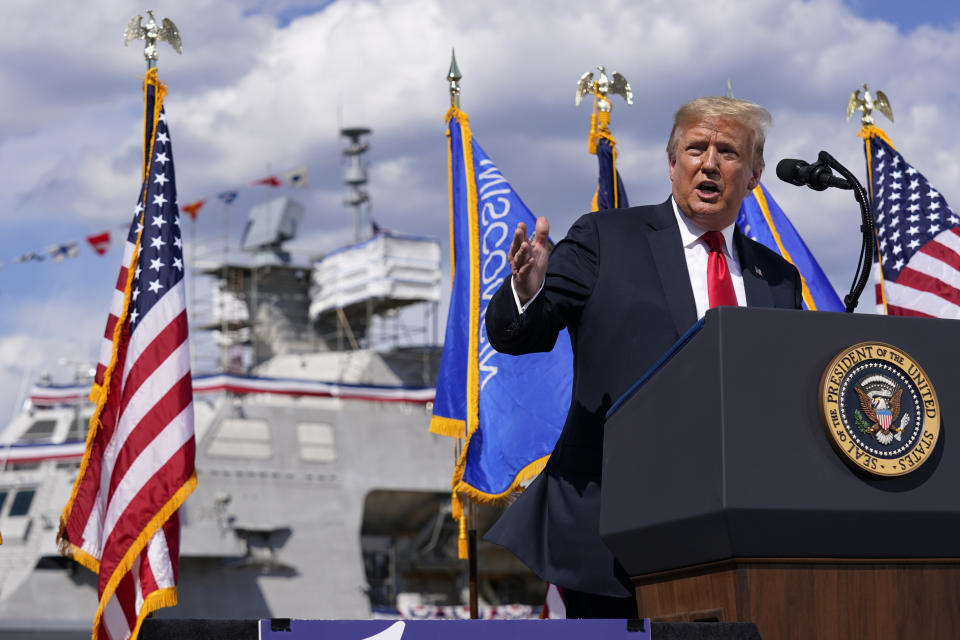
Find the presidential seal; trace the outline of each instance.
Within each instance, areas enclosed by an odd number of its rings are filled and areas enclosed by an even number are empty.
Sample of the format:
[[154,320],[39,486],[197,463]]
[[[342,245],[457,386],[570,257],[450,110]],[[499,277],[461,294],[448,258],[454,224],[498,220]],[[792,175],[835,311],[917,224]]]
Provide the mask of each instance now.
[[819,400],[826,433],[832,445],[844,460],[859,470],[877,476],[897,476],[913,472],[925,462],[936,445],[940,430],[939,404],[931,382],[921,367],[901,349],[884,343],[863,342],[843,350],[829,363],[820,382]]

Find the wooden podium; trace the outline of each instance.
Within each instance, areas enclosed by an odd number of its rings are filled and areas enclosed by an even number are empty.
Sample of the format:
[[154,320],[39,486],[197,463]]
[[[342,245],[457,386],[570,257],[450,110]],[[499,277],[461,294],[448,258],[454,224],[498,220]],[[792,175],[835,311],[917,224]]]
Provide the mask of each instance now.
[[[734,308],[709,310],[703,325],[611,408],[605,430],[603,485],[600,534],[634,581],[640,616],[663,621],[747,621],[756,623],[764,640],[788,638],[960,638],[960,436],[953,433],[960,423],[960,321]],[[889,478],[869,476],[852,468],[832,448],[818,410],[818,385],[831,359],[848,346],[865,341],[890,343],[908,353],[926,372],[940,400],[941,429],[937,445],[922,466],[907,475]]]

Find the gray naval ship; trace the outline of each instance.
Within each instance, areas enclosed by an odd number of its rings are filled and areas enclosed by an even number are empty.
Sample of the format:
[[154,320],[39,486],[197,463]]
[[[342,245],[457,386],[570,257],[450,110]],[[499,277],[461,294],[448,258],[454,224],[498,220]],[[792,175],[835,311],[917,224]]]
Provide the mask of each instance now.
[[[457,526],[449,510],[453,441],[427,432],[441,350],[437,343],[437,311],[441,290],[441,250],[437,240],[384,231],[301,265],[282,246],[296,235],[305,208],[287,196],[252,207],[242,241],[248,259],[193,266],[210,280],[209,312],[193,319],[192,336],[207,334],[220,350],[218,371],[194,376],[197,488],[183,506],[178,606],[154,613],[167,618],[272,618],[467,617],[465,563],[457,559]],[[57,553],[55,539],[59,518],[78,470],[93,405],[85,399],[90,385],[80,379],[73,385],[35,384],[24,406],[0,437],[0,637],[87,638],[96,605],[95,575]],[[481,616],[514,618],[535,616],[544,586],[506,553],[481,544]],[[347,202],[354,207],[356,234],[360,233],[366,174],[359,160],[367,145],[360,140],[369,130],[349,129],[347,184],[354,190]],[[481,531],[496,515],[496,509],[480,509]],[[402,316],[418,318],[412,331]]]

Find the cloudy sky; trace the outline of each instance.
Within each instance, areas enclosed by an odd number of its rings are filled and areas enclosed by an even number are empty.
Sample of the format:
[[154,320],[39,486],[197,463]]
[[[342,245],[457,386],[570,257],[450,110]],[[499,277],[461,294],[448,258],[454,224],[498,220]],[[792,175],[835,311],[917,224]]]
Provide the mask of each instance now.
[[[235,240],[250,206],[281,192],[247,185],[258,178],[308,164],[310,188],[294,193],[308,209],[295,251],[303,260],[352,240],[352,219],[343,206],[340,126],[363,125],[374,129],[370,154],[373,216],[382,227],[438,237],[447,251],[447,184],[443,114],[449,104],[445,78],[453,46],[463,75],[462,108],[469,113],[474,135],[532,210],[550,217],[555,238],[588,206],[596,181],[596,159],[585,152],[589,107],[573,107],[576,78],[599,63],[625,74],[635,91],[632,108],[616,98],[612,125],[620,148],[619,164],[632,204],[661,202],[669,193],[664,147],[674,108],[693,96],[723,93],[728,77],[737,96],[764,104],[775,118],[766,149],[770,169],[784,156],[811,160],[825,148],[862,178],[865,169],[857,122],[843,119],[848,96],[864,82],[890,96],[897,123],[879,121],[900,150],[953,203],[960,202],[960,164],[953,160],[960,145],[960,98],[955,77],[960,66],[960,7],[956,4],[865,0],[764,1],[570,1],[308,0],[173,0],[152,5],[158,17],[173,18],[182,33],[183,56],[161,43],[160,76],[169,88],[167,105],[181,204],[209,197],[195,229],[184,226],[188,252],[211,258]],[[1,8],[0,73],[4,93],[0,115],[0,263],[0,424],[14,411],[22,386],[45,372],[68,382],[74,369],[94,361],[120,259],[118,244],[100,258],[82,240],[89,234],[126,225],[137,196],[140,146],[142,46],[122,47],[123,27],[144,5],[118,0],[43,3],[7,0]],[[859,246],[857,207],[849,192],[816,193],[782,184],[769,171],[764,182],[801,232],[841,295],[849,288]],[[81,241],[79,256],[69,261],[15,264],[13,257],[72,240]],[[240,187],[240,196],[229,210],[215,200],[217,192]]]

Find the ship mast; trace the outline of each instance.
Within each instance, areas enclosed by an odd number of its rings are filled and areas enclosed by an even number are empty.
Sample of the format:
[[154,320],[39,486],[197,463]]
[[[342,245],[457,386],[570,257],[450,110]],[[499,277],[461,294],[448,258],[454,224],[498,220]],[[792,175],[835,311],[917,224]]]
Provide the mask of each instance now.
[[342,128],[340,134],[350,139],[350,143],[342,152],[344,156],[349,159],[349,165],[345,172],[343,183],[353,190],[344,201],[345,205],[353,207],[354,211],[354,238],[356,243],[361,240],[361,225],[362,205],[369,202],[370,198],[368,193],[363,187],[368,181],[366,169],[361,162],[361,156],[369,150],[369,142],[361,142],[361,137],[371,133],[371,129],[363,127]]

